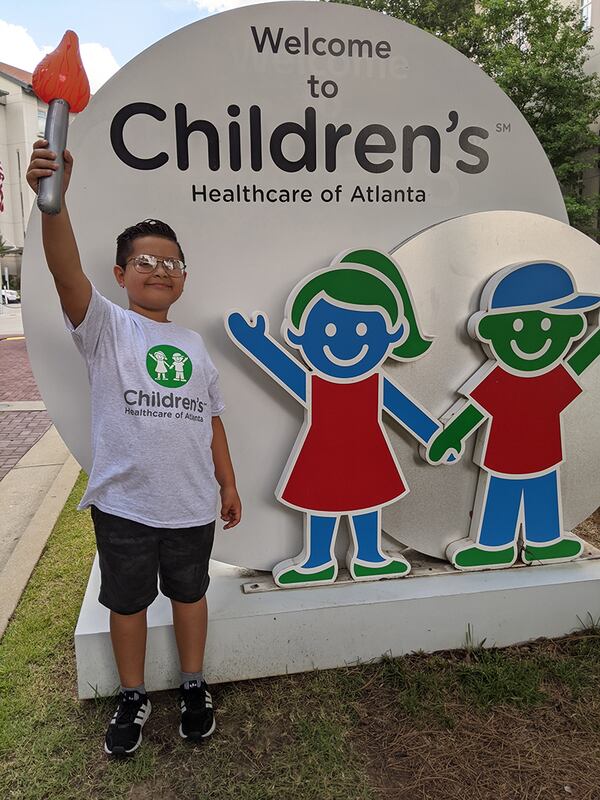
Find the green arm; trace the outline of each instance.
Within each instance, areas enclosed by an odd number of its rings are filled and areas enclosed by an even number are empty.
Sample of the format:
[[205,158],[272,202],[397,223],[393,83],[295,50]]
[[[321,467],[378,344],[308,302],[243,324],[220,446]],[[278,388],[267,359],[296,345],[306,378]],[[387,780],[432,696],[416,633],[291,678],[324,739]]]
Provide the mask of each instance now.
[[567,362],[575,374],[579,375],[597,359],[600,354],[600,327],[595,332],[584,341],[573,353],[567,360]]
[[486,418],[473,404],[467,403],[464,407],[452,420],[447,427],[441,429],[439,433],[433,437],[427,450],[427,458],[430,463],[438,464],[449,450],[454,450],[459,455],[464,441]]

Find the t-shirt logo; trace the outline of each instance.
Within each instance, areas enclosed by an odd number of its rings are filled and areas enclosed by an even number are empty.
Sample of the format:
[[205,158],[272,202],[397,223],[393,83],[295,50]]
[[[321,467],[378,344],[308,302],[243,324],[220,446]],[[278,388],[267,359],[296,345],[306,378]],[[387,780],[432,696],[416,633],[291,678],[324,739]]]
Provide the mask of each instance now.
[[148,350],[146,361],[147,370],[151,378],[160,385],[172,388],[185,385],[190,380],[192,373],[192,365],[191,361],[185,352],[179,348],[168,345],[158,345]]

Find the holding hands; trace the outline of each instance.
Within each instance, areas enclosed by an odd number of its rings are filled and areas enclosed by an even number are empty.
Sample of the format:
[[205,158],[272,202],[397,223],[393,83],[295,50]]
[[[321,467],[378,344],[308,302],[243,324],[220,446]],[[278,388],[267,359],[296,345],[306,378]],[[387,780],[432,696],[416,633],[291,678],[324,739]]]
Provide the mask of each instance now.
[[453,428],[449,427],[443,427],[432,437],[427,446],[425,457],[428,462],[434,465],[438,465],[441,463],[455,463],[461,458],[463,449],[463,442]]
[[429,463],[435,465],[441,463],[454,463],[460,459],[462,455],[465,441],[485,420],[484,414],[468,401],[460,411],[452,416],[449,422],[434,435],[428,443],[425,457]]

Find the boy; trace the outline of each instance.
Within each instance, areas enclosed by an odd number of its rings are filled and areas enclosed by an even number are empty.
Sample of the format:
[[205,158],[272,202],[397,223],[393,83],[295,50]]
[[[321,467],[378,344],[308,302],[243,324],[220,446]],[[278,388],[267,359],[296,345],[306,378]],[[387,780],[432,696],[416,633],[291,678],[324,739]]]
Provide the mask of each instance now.
[[[114,277],[128,295],[128,311],[102,297],[84,274],[65,202],[74,159],[66,150],[62,210],[57,216],[42,214],[42,237],[47,263],[54,279],[69,330],[88,367],[92,397],[92,470],[80,508],[91,507],[101,570],[100,602],[110,609],[111,640],[121,683],[118,708],[106,732],[105,751],[113,755],[129,755],[139,747],[151,707],[144,685],[147,608],[157,596],[157,572],[163,593],[171,599],[175,632],[181,667],[180,705],[181,713],[180,736],[193,741],[209,737],[215,728],[212,700],[202,674],[207,618],[205,594],[209,581],[208,566],[213,540],[217,502],[216,479],[220,485],[222,518],[227,530],[240,523],[241,507],[224,429],[219,416],[224,407],[218,385],[218,375],[198,334],[168,321],[169,308],[182,294],[186,278],[185,258],[173,229],[159,220],[147,220],[125,230],[118,238]],[[44,139],[35,143],[27,174],[28,183],[36,193],[39,179],[59,168]],[[174,370],[173,355],[186,360]]]
[[428,444],[428,461],[436,465],[449,450],[461,454],[465,440],[486,423],[475,457],[481,471],[469,537],[450,544],[446,556],[458,570],[473,570],[509,567],[517,560],[519,530],[523,529],[522,561],[527,564],[549,564],[577,559],[584,545],[576,536],[563,531],[560,491],[559,470],[564,458],[562,438],[562,414],[583,390],[578,377],[600,356],[600,332],[598,328],[571,352],[572,346],[583,337],[589,324],[584,314],[600,307],[600,295],[579,293],[569,269],[555,262],[529,262],[503,268],[488,281],[481,297],[481,309],[469,320],[468,332],[486,346],[491,359],[459,390],[468,400],[455,411],[447,424]]

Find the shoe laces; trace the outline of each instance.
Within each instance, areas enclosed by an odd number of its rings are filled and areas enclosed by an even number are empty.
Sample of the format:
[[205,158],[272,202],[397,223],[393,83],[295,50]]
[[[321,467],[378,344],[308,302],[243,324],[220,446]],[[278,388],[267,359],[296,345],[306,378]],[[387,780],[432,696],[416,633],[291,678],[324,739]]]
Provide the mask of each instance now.
[[189,688],[182,688],[182,694],[188,711],[198,711],[205,710],[206,706],[206,688],[204,684],[198,685],[196,681],[189,681]]
[[117,711],[117,715],[115,721],[116,725],[127,725],[133,723],[136,717],[141,704],[141,695],[137,692],[122,692],[121,697]]

